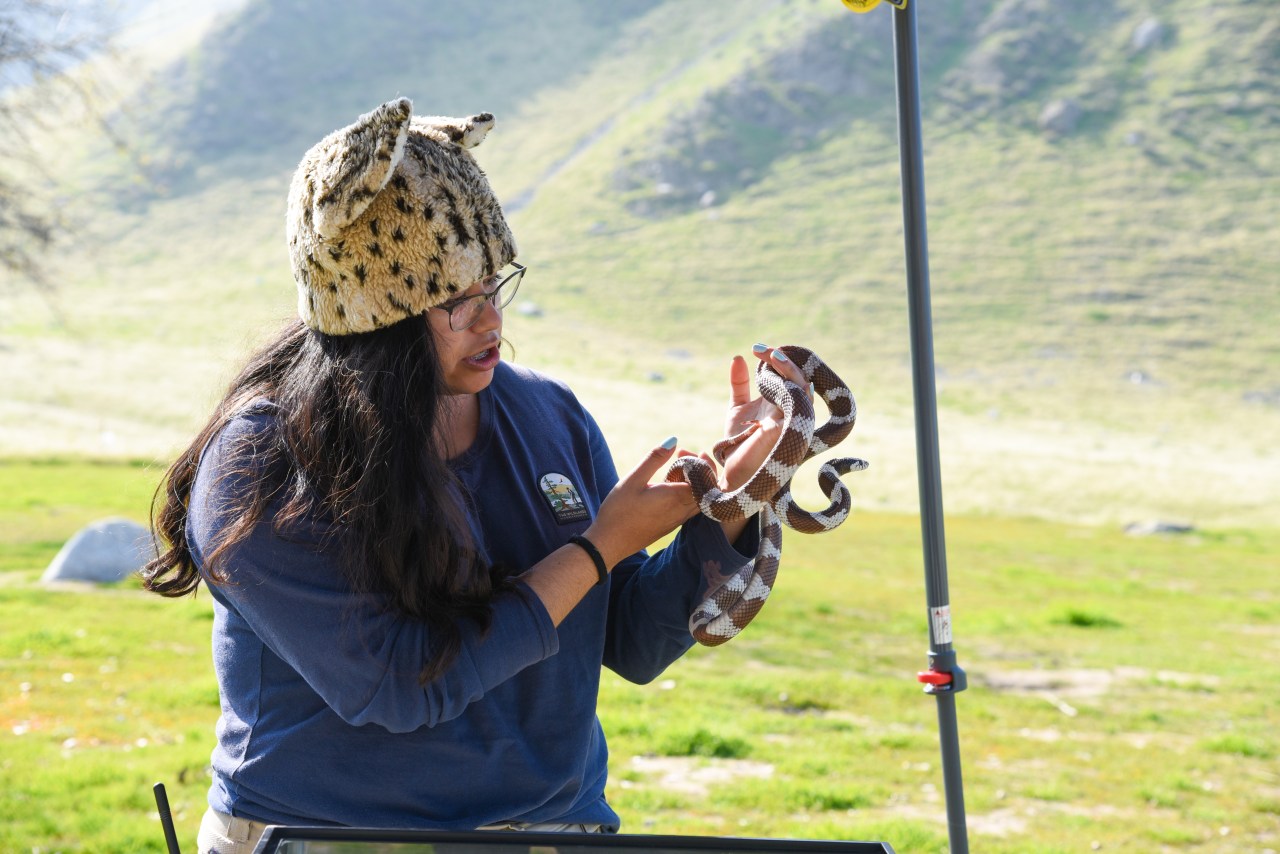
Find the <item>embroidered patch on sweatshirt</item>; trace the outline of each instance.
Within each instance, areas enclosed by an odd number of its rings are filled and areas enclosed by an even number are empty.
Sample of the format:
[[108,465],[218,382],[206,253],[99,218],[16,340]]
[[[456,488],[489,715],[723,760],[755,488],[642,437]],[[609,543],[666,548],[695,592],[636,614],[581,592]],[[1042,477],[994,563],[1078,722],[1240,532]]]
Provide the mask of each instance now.
[[541,477],[539,481],[540,488],[557,522],[561,525],[589,520],[590,513],[578,490],[570,480],[562,474],[553,472]]

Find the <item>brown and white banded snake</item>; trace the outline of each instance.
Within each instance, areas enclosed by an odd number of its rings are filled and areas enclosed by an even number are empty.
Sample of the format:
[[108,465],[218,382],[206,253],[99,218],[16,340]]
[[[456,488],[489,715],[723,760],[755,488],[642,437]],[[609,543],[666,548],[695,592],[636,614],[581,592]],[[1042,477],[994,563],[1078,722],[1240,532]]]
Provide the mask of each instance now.
[[[689,623],[692,636],[704,646],[717,646],[736,636],[760,611],[773,586],[781,557],[782,523],[802,533],[820,533],[834,529],[847,519],[851,505],[850,493],[840,480],[840,475],[868,468],[867,461],[853,457],[826,461],[819,470],[819,486],[831,503],[824,511],[806,511],[793,501],[789,485],[800,464],[846,439],[855,424],[856,406],[851,390],[814,352],[792,345],[778,348],[801,369],[829,410],[829,419],[817,427],[814,406],[806,390],[781,376],[766,361],[758,364],[756,376],[761,395],[783,412],[782,433],[765,462],[742,486],[726,493],[719,488],[714,470],[698,456],[683,456],[671,464],[666,479],[689,481],[702,514],[721,522],[760,515],[760,541],[756,556],[737,572],[721,576],[714,564],[704,568],[709,586],[705,596],[694,610]],[[750,429],[717,443],[711,453],[722,465],[734,448],[748,437]]]

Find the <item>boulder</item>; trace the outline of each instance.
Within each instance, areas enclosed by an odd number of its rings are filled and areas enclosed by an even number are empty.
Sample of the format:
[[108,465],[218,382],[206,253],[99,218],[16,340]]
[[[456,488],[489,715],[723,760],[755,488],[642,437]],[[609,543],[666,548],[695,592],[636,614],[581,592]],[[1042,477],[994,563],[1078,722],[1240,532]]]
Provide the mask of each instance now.
[[1133,30],[1130,41],[1130,48],[1135,53],[1141,53],[1158,46],[1166,39],[1166,28],[1157,18],[1146,18]]
[[1194,528],[1189,524],[1156,520],[1152,521],[1130,523],[1125,526],[1124,532],[1131,536],[1147,536],[1171,534],[1187,534],[1193,532]]
[[41,582],[68,581],[83,581],[109,583],[121,581],[140,569],[155,553],[150,531],[145,527],[127,519],[112,518],[97,521],[83,528],[67,541],[42,575]]
[[1067,98],[1052,101],[1046,105],[1040,113],[1038,122],[1041,129],[1055,135],[1068,135],[1074,131],[1082,114],[1081,108],[1074,100]]

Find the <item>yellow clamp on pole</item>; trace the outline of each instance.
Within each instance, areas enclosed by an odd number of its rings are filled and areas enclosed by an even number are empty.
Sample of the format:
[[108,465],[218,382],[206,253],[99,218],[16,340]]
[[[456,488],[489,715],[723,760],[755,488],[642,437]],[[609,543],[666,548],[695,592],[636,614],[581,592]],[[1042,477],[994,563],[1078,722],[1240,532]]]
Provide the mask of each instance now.
[[[881,0],[840,0],[844,5],[853,12],[861,14],[868,12],[880,4]],[[906,7],[908,0],[886,0],[893,6],[899,9],[903,9]]]

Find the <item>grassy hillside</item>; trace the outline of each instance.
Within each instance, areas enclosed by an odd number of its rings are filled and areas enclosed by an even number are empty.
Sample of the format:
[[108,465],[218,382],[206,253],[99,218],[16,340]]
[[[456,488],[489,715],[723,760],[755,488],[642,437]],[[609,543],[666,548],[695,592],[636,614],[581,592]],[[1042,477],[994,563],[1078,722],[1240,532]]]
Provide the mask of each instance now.
[[[336,3],[311,3],[309,15],[270,0],[249,3],[176,64],[165,65],[126,100],[128,121],[145,147],[145,182],[88,141],[70,140],[66,192],[78,196],[90,231],[67,254],[58,315],[30,296],[5,298],[0,355],[11,384],[0,408],[0,452],[165,455],[188,434],[242,350],[290,310],[293,297],[281,239],[284,189],[296,158],[319,135],[398,93],[430,112],[496,111],[500,124],[478,155],[508,207],[530,274],[522,298],[542,313],[508,319],[519,360],[569,376],[597,411],[621,458],[673,431],[700,447],[714,440],[728,357],[756,341],[804,343],[819,350],[854,384],[863,414],[859,453],[874,460],[861,493],[871,507],[910,508],[915,499],[889,10],[853,17],[838,2],[631,2],[604,8],[584,1],[474,6],[379,3],[373,13]],[[1203,523],[1269,524],[1280,487],[1280,353],[1272,327],[1280,307],[1280,215],[1276,154],[1280,17],[1264,3],[1232,2],[968,2],[934,0],[920,13],[931,259],[948,507],[1116,521],[1159,515]],[[1039,120],[1054,103],[1075,122],[1043,129]]]

